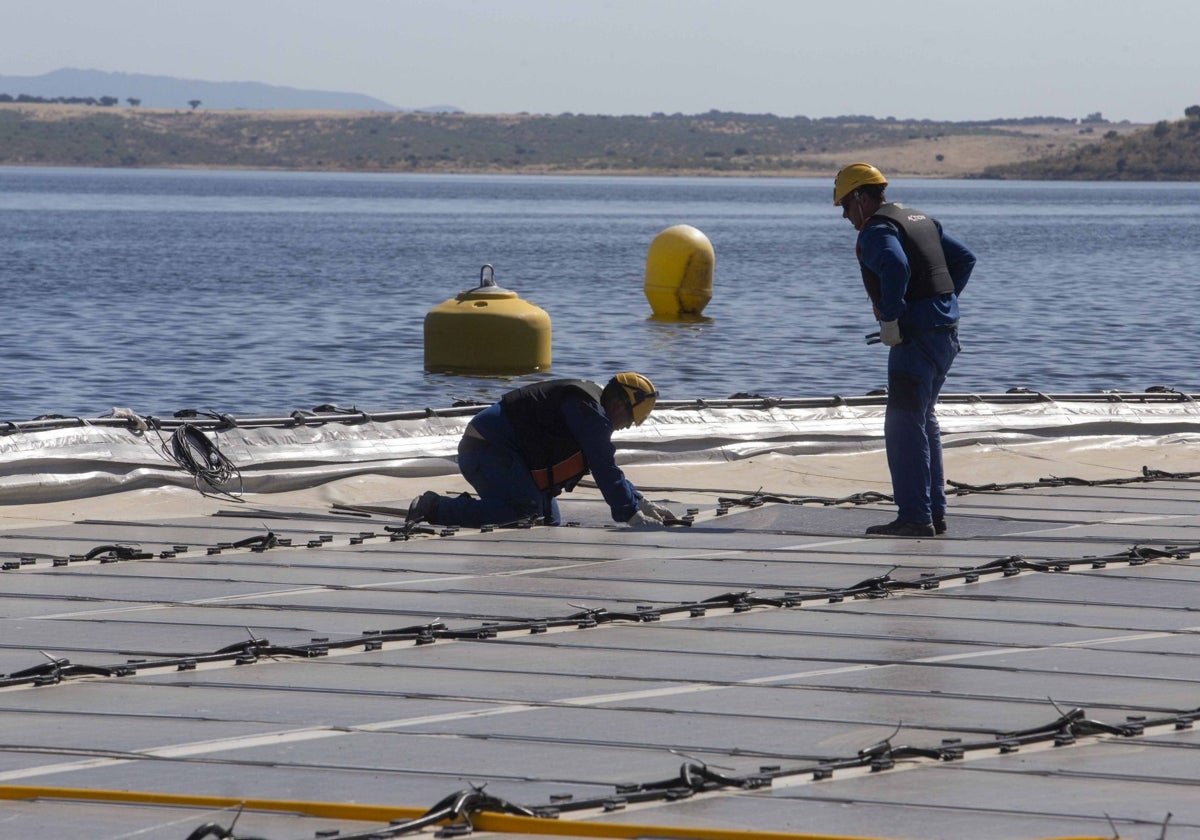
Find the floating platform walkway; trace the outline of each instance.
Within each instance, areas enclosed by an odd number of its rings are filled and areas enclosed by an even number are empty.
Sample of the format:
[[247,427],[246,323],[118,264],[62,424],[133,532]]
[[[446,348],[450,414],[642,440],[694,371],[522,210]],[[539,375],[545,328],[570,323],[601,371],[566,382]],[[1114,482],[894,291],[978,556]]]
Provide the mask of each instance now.
[[1200,837],[1200,405],[1189,394],[948,395],[940,407],[952,495],[947,535],[922,540],[864,537],[865,526],[894,518],[882,448],[881,398],[667,402],[642,427],[617,434],[619,461],[642,491],[674,508],[688,524],[646,531],[612,523],[598,492],[585,486],[562,499],[566,528],[504,522],[479,530],[406,525],[407,501],[423,489],[468,490],[452,463],[458,435],[477,406],[375,415],[333,408],[276,418],[182,417],[43,418],[0,430],[0,837],[177,838],[476,836],[647,837],[1126,838]]

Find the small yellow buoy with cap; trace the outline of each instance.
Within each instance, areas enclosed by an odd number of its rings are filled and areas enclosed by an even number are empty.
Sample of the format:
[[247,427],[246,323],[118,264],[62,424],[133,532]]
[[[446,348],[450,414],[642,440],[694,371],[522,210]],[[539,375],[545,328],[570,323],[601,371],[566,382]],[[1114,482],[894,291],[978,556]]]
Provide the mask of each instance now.
[[425,369],[432,372],[474,374],[518,374],[548,370],[551,362],[551,324],[549,314],[530,302],[520,299],[516,292],[496,285],[493,266],[489,264],[480,268],[480,286],[465,291],[435,307],[426,314],[424,324]]
[[644,290],[655,316],[669,318],[700,315],[712,297],[715,256],[711,243],[701,231],[689,225],[683,224],[664,229],[652,242],[647,255]]

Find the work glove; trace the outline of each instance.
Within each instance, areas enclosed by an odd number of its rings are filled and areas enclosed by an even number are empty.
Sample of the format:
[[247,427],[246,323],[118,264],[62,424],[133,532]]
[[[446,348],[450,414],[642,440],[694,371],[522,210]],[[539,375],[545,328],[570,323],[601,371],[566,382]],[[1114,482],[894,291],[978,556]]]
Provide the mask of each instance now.
[[660,528],[664,526],[662,519],[653,518],[637,510],[625,523],[635,528]]
[[639,497],[638,502],[639,510],[643,515],[660,523],[664,522],[668,519],[674,519],[675,515],[669,508],[655,503],[644,497]]
[[898,320],[880,321],[880,339],[883,344],[889,347],[893,347],[902,343],[903,339],[899,326]]

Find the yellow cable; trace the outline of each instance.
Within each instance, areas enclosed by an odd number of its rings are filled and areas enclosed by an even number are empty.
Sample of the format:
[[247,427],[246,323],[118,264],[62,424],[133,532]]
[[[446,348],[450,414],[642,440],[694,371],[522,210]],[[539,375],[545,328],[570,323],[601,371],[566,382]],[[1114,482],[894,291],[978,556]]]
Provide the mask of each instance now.
[[413,819],[427,812],[428,808],[418,808],[303,801],[242,798],[115,790],[14,785],[0,785],[0,799],[7,800],[40,799],[53,799],[199,807],[213,809],[244,807],[249,810],[272,812],[294,813],[336,819],[385,822],[395,819]]
[[[368,822],[386,822],[420,817],[429,810],[424,808],[287,800],[242,798],[98,789],[11,785],[0,785],[0,800],[24,800],[49,799],[136,804],[197,807],[209,809],[244,808],[255,811],[299,814],[317,817]],[[626,823],[603,823],[518,816],[487,812],[471,815],[471,824],[476,830],[500,833],[542,834],[569,837],[633,838],[650,836],[664,838],[689,838],[693,840],[887,840],[860,836],[739,830],[685,826],[666,826]],[[1050,837],[1041,840],[1115,840],[1107,836]]]
[[886,840],[886,838],[872,838],[857,836],[726,829],[689,826],[668,826],[627,823],[601,823],[525,817],[486,812],[481,812],[471,816],[471,824],[476,830],[509,833],[538,834],[570,837],[635,838],[644,837],[667,838],[684,838],[692,840]]
[[[471,816],[471,825],[477,830],[498,832],[555,835],[566,837],[634,838],[643,837],[668,838],[692,838],[696,840],[887,840],[887,838],[843,835],[777,832],[741,829],[737,830],[688,826],[669,826],[623,823],[602,823],[543,819],[499,814],[492,812],[482,812]],[[1119,840],[1119,838],[1092,836],[1042,838],[1039,840]]]

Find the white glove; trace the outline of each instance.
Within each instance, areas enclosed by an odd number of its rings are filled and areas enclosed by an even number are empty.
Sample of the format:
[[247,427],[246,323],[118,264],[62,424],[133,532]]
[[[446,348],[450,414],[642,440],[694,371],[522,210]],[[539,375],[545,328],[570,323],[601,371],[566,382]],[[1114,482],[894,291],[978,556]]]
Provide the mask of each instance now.
[[662,520],[650,517],[638,510],[626,521],[629,526],[636,528],[659,528],[664,526]]
[[660,523],[664,522],[667,518],[674,519],[675,515],[669,508],[655,503],[644,497],[640,497],[638,501],[639,511],[648,518],[655,520]]
[[902,343],[903,339],[897,320],[880,321],[880,339],[883,344],[889,347],[893,347]]

